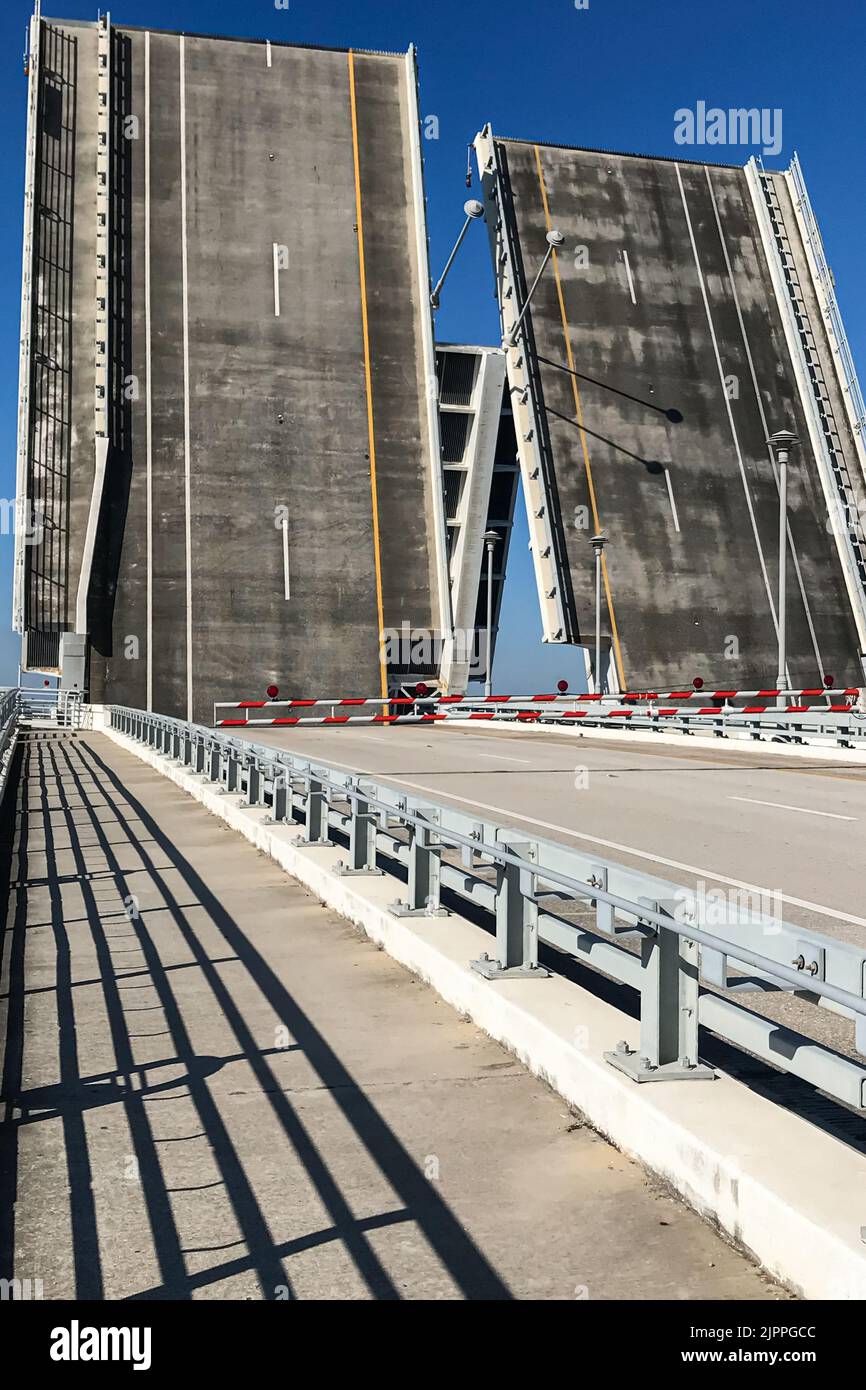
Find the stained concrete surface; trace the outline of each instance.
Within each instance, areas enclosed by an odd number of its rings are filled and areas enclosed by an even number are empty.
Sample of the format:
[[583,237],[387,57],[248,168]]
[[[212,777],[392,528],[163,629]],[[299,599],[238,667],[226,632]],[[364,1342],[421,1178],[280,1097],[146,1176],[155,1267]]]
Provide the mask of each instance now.
[[[349,58],[347,51],[113,27],[112,44],[112,429],[90,602],[92,696],[186,717],[190,688],[194,718],[207,719],[214,700],[236,698],[272,683],[297,696],[324,685],[356,696],[380,689],[380,641]],[[422,341],[429,328],[428,290],[417,265],[407,56],[357,54],[355,58],[359,173],[363,219],[384,627],[438,631],[443,626],[436,560],[433,445],[427,420]],[[73,424],[68,585],[73,607],[93,480],[95,24],[60,25],[57,33],[72,36],[77,59],[73,137],[76,149],[70,411]],[[288,599],[284,561],[283,516],[288,535]],[[277,314],[273,247],[279,250]]]
[[0,1177],[2,1276],[42,1278],[45,1298],[699,1299],[784,1298],[750,1263],[589,1129],[515,1060],[164,778],[99,734],[65,738],[30,736],[23,748],[23,793],[3,842],[13,885],[3,947],[4,1115]]
[[[532,282],[546,248],[541,170],[552,224],[564,233],[567,244],[557,260],[601,530],[609,537],[606,556],[623,664],[622,678],[627,688],[674,688],[700,674],[710,683],[745,689],[766,685],[778,669],[774,612],[778,583],[778,491],[766,444],[768,432],[792,428],[802,441],[789,474],[789,518],[806,604],[792,559],[788,575],[788,663],[793,687],[815,685],[822,670],[847,684],[861,681],[857,635],[767,265],[743,169],[504,140],[497,142],[498,157],[507,170],[527,284]],[[593,524],[587,479],[557,284],[549,270],[540,283],[531,313],[542,384],[578,631],[591,643],[594,626],[594,579],[588,527]],[[604,633],[611,636],[611,618],[605,606]]]

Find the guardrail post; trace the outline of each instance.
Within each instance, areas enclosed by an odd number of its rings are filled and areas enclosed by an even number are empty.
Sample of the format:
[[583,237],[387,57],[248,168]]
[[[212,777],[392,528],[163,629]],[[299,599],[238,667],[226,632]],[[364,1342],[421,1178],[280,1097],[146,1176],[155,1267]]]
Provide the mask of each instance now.
[[252,808],[260,803],[263,796],[263,785],[264,781],[263,774],[257,759],[252,758],[248,764],[247,777],[247,788],[245,800],[241,803]]
[[209,747],[206,761],[207,769],[205,774],[208,780],[212,782],[219,782],[221,773],[222,754],[219,743],[215,741]]
[[[662,927],[644,928],[641,944],[640,1050],[630,1050],[625,1042],[618,1044],[616,1051],[603,1054],[606,1060],[637,1082],[715,1079],[715,1070],[698,1062],[698,1000],[699,980],[698,951],[695,944]],[[657,914],[673,917],[669,904],[639,898],[638,903]]]
[[347,788],[350,803],[349,862],[337,861],[336,872],[341,875],[381,875],[385,872],[376,866],[376,830],[377,816],[372,811],[358,781],[354,780]]
[[270,823],[280,823],[292,819],[292,807],[291,798],[292,794],[291,777],[291,772],[288,764],[278,764],[273,768],[272,785],[272,798],[271,813],[265,820]]
[[225,778],[224,788],[227,793],[235,793],[239,790],[240,776],[240,763],[237,750],[233,748],[229,748],[226,755]]
[[329,846],[334,844],[328,837],[328,825],[329,805],[326,787],[322,780],[311,773],[305,775],[305,794],[306,798],[305,833],[294,841],[297,846]]
[[397,900],[389,905],[389,911],[397,917],[412,916],[430,917],[451,915],[440,905],[441,847],[436,836],[436,827],[439,823],[440,811],[430,808],[415,812],[421,821],[411,827],[409,862],[408,894],[407,901]]
[[201,774],[204,770],[206,759],[206,750],[204,736],[196,735],[193,745],[192,756],[192,768],[195,773]]
[[538,965],[538,929],[537,874],[530,866],[538,862],[538,846],[533,843],[508,843],[506,847],[511,854],[525,860],[526,864],[499,863],[496,868],[496,960],[491,960],[485,952],[478,961],[472,961],[472,969],[491,980],[505,977],[546,978],[551,972]]

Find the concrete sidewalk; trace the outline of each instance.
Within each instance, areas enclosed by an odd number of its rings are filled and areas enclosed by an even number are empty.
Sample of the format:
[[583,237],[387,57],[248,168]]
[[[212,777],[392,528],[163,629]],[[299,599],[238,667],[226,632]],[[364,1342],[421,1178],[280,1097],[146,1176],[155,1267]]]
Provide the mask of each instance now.
[[8,1022],[3,1073],[5,1112],[0,1173],[0,1277],[41,1279],[45,1298],[315,1298],[770,1299],[786,1296],[647,1175],[582,1124],[561,1099],[376,947],[163,777],[100,735],[25,737],[3,955],[3,1007]]

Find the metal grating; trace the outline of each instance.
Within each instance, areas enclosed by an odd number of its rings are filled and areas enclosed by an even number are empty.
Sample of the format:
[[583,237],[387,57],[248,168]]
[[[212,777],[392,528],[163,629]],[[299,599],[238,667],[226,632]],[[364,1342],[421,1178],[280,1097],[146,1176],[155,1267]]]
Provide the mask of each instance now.
[[439,350],[437,357],[437,373],[439,381],[439,400],[441,405],[470,406],[477,370],[477,357],[473,354]]
[[66,622],[68,580],[67,519],[71,446],[72,228],[74,185],[74,137],[77,40],[47,24],[42,26],[38,100],[39,108],[34,187],[34,287],[31,330],[30,423],[25,489],[33,512],[24,520],[29,538],[25,548],[25,621],[28,628],[46,628]]
[[445,463],[458,463],[463,461],[470,430],[472,415],[454,411],[442,412],[441,422],[442,458]]

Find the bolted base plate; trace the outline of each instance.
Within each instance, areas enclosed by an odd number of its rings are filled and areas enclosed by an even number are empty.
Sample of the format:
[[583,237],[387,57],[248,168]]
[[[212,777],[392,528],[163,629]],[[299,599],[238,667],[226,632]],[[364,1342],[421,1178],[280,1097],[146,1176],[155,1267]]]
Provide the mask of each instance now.
[[345,865],[343,861],[338,861],[334,867],[334,871],[340,876],[384,876],[384,870],[377,867],[355,869]]
[[452,915],[450,911],[440,906],[434,909],[426,907],[413,909],[403,902],[398,900],[388,905],[388,911],[393,915],[399,917],[416,917],[421,918],[446,917]]
[[302,836],[293,839],[292,843],[296,846],[301,847],[334,847],[335,843],[327,839],[319,840],[310,840]]
[[669,1063],[654,1067],[635,1050],[619,1047],[616,1051],[606,1052],[602,1055],[606,1061],[639,1084],[652,1082],[714,1080],[717,1074],[712,1068],[700,1063],[693,1065],[680,1061]]
[[486,954],[479,959],[471,962],[471,968],[488,980],[509,979],[539,979],[548,978],[551,972],[541,966],[521,966],[504,967],[496,960],[490,959]]

